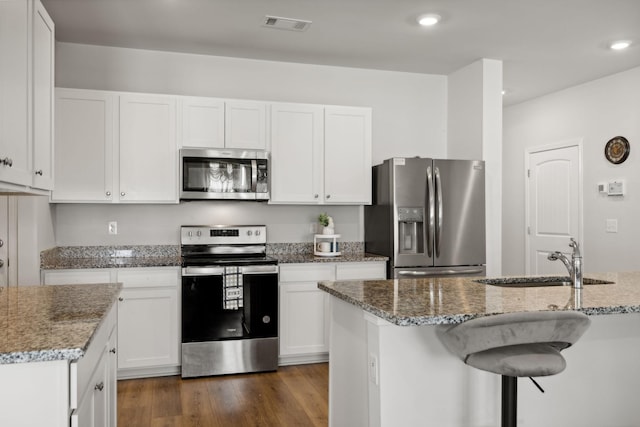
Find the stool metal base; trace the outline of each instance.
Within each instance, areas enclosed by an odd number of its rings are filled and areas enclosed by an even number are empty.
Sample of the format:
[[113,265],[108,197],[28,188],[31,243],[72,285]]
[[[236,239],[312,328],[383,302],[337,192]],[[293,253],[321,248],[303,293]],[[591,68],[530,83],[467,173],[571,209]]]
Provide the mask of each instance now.
[[508,376],[502,375],[501,420],[501,427],[516,427],[517,423],[517,377]]

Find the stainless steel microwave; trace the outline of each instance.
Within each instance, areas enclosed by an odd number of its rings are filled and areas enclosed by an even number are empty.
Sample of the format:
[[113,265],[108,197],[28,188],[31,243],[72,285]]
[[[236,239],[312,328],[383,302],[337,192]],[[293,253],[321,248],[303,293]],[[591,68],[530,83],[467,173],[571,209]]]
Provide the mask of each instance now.
[[259,150],[182,148],[180,152],[180,174],[181,178],[180,199],[185,200],[208,199],[269,200],[269,156],[267,151]]

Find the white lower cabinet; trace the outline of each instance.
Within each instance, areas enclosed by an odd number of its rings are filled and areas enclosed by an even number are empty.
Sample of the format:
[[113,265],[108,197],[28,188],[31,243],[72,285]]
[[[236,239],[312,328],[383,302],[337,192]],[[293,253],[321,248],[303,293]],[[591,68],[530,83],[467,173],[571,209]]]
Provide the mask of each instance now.
[[386,266],[384,262],[359,262],[355,263],[323,263],[281,264],[279,280],[280,326],[279,336],[280,348],[279,365],[285,365],[328,361],[329,343],[329,295],[325,292],[320,290],[317,285],[319,281],[345,280],[356,279],[384,279],[386,275]]
[[179,295],[180,271],[179,267],[148,267],[146,268],[52,270],[43,271],[42,280],[45,285],[82,283],[122,282],[123,286],[118,305],[118,337],[117,370],[119,379],[163,375],[172,375],[180,372],[180,324]]
[[116,372],[117,362],[116,357],[117,349],[116,345],[117,341],[116,310],[112,310],[112,314],[108,315],[105,323],[106,331],[101,327],[96,336],[96,340],[90,345],[85,357],[76,363],[71,365],[71,406],[72,410],[71,417],[71,427],[115,427],[117,423],[117,383]]

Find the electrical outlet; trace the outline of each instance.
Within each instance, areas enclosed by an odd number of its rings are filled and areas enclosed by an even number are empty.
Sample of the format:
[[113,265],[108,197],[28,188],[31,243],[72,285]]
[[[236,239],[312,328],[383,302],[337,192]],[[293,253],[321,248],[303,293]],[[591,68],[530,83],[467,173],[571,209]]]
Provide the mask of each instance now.
[[376,385],[380,384],[379,383],[378,362],[377,356],[370,352],[369,357],[368,363],[369,371],[369,380]]
[[115,221],[110,221],[108,224],[108,232],[109,234],[114,235],[118,234],[117,231],[117,222]]

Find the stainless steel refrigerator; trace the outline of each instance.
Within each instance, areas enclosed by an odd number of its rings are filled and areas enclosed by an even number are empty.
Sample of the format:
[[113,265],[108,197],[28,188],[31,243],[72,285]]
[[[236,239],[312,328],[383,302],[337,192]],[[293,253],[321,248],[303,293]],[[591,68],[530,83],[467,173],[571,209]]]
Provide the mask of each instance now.
[[486,254],[485,243],[485,174],[483,161],[429,159],[428,158],[393,158],[373,167],[373,204],[365,207],[365,252],[389,256],[388,278],[429,277],[453,275],[485,275]]

